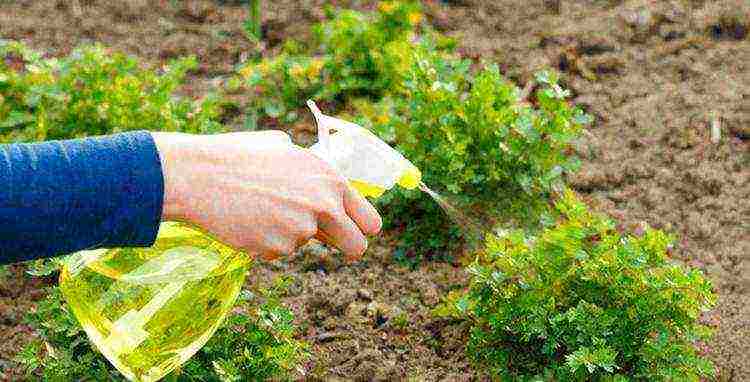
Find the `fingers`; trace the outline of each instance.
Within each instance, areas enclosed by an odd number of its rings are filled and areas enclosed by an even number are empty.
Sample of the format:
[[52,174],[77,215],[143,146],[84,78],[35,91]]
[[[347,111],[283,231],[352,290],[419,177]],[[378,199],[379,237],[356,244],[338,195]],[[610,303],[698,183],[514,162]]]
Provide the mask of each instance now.
[[382,220],[378,212],[370,202],[357,192],[350,187],[348,187],[344,197],[344,206],[347,214],[357,225],[365,235],[373,235],[378,234],[382,226]]
[[361,258],[367,248],[367,239],[365,235],[373,235],[378,233],[382,226],[382,221],[378,212],[371,203],[349,186],[345,180],[341,179],[340,188],[343,192],[343,206],[326,211],[318,218],[319,230],[315,237],[323,242],[336,247],[343,252],[347,260],[351,261]]
[[350,260],[361,258],[367,248],[367,239],[352,219],[344,213],[339,213],[327,214],[319,218],[319,232],[316,237],[329,244],[333,245],[343,252],[346,258]]
[[263,260],[270,261],[276,260],[280,258],[289,256],[295,249],[294,245],[288,236],[288,235],[272,230],[268,230],[264,235],[263,243],[265,243],[264,249],[260,252],[260,256]]
[[259,257],[266,261],[273,261],[278,260],[282,258],[291,258],[291,257],[297,249],[309,240],[312,236],[312,235],[305,239],[301,238],[303,237],[298,238],[296,242],[290,240],[269,247],[264,250],[259,252]]
[[314,237],[315,239],[319,240],[319,241],[331,246],[335,246],[335,245],[329,235],[322,231],[319,230]]
[[286,255],[278,252],[267,251],[260,254],[260,257],[265,261],[274,261],[279,259]]
[[278,226],[273,229],[267,229],[263,242],[269,246],[262,256],[265,260],[275,260],[282,257],[291,257],[296,250],[316,235],[318,231],[318,224],[314,214],[309,212],[285,213],[286,218],[289,219],[283,226]]

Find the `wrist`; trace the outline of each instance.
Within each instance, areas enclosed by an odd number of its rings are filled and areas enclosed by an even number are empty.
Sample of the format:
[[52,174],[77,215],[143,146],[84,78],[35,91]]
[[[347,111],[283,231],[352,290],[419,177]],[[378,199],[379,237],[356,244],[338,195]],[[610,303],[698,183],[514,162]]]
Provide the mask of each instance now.
[[154,140],[159,156],[161,162],[164,185],[164,189],[162,213],[162,221],[177,220],[185,220],[188,218],[185,206],[186,194],[186,188],[183,186],[185,182],[184,177],[186,172],[180,170],[180,167],[189,166],[188,162],[191,156],[188,153],[195,137],[189,134],[162,132],[151,132],[152,136]]

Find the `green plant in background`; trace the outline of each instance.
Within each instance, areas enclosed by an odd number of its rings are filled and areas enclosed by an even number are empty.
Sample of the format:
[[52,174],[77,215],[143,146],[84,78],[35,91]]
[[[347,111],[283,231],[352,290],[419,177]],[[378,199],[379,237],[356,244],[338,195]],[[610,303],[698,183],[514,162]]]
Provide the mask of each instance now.
[[[296,333],[291,312],[282,306],[279,299],[285,289],[285,281],[280,281],[271,287],[260,291],[258,296],[244,290],[235,309],[208,343],[178,371],[169,378],[181,381],[254,381],[291,379],[298,371],[298,365],[308,357],[306,345],[294,338]],[[67,307],[58,288],[50,288],[48,294],[26,318],[27,323],[36,331],[38,338],[27,345],[17,356],[17,361],[24,365],[30,377],[35,376],[47,381],[74,380],[125,380],[90,343],[83,329]]]
[[661,231],[648,228],[640,236],[624,235],[615,230],[613,221],[592,212],[568,190],[556,204],[552,221],[538,236],[532,237],[521,231],[511,231],[488,240],[486,249],[469,268],[472,276],[469,293],[453,295],[441,313],[467,318],[474,323],[466,352],[477,365],[502,380],[615,381],[635,380],[664,381],[694,381],[713,376],[713,365],[696,351],[696,342],[708,338],[711,330],[698,323],[698,316],[716,303],[711,284],[698,270],[671,263],[668,252],[673,239]]
[[[415,57],[413,53],[414,41],[420,39],[416,32],[423,17],[418,2],[382,2],[377,12],[365,13],[349,10],[338,12],[333,18],[314,27],[315,35],[313,41],[302,43],[287,42],[281,55],[246,64],[238,70],[239,76],[231,80],[229,86],[232,91],[243,90],[252,92],[255,96],[249,107],[248,111],[253,121],[261,116],[279,119],[284,123],[292,123],[298,120],[300,111],[307,99],[326,100],[335,103],[343,110],[352,98],[365,96],[377,100],[384,95],[402,88],[403,79]],[[426,30],[425,36],[436,40],[440,49],[450,49],[454,41]]]
[[325,73],[327,86],[322,96],[326,98],[356,96],[379,97],[400,88],[404,77],[414,57],[410,52],[416,38],[417,27],[423,18],[418,2],[404,2],[384,1],[379,4],[377,12],[367,14],[351,10],[346,10],[339,13],[331,20],[320,24],[315,27],[317,45],[321,47],[326,57]]
[[318,97],[324,85],[321,75],[325,62],[320,58],[305,56],[296,56],[283,53],[279,56],[243,67],[239,72],[247,81],[250,90],[255,95],[250,101],[248,112],[249,116],[249,129],[254,130],[257,126],[257,118],[262,117],[268,117],[280,119],[286,123],[292,123],[298,119],[297,109],[305,99]]
[[139,129],[209,133],[220,131],[222,127],[217,121],[221,110],[219,97],[211,95],[197,102],[176,97],[175,92],[184,80],[187,72],[197,65],[194,57],[173,61],[159,73],[141,67],[135,59],[120,53],[113,53],[98,45],[80,47],[69,56],[59,59],[45,59],[19,42],[0,41],[0,141],[11,142],[70,138]]

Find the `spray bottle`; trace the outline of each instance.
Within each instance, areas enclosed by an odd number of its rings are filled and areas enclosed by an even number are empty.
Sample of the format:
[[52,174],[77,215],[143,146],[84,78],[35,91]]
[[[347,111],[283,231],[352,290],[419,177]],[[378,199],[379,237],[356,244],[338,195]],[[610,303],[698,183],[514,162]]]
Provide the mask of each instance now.
[[[199,227],[184,223],[166,222],[161,224],[157,239],[153,247],[104,249],[78,252],[65,259],[60,276],[60,287],[66,300],[90,339],[113,365],[130,381],[157,381],[184,363],[209,340],[234,304],[243,284],[251,261],[245,253],[226,245]],[[309,149],[351,182],[351,186],[363,195],[376,198],[397,184],[410,190],[419,186],[421,175],[418,169],[393,148],[359,125],[324,115],[312,101],[307,101],[318,125],[318,142]],[[271,149],[277,144],[289,144],[269,140],[261,144]]]

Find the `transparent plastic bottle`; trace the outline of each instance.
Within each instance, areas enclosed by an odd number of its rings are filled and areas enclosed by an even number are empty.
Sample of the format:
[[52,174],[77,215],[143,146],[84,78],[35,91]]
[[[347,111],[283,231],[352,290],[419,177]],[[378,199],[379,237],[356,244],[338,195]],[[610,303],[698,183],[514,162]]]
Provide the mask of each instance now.
[[249,260],[245,254],[221,243],[199,228],[181,223],[168,222],[161,224],[157,240],[152,247],[107,249],[79,252],[66,259],[60,277],[60,288],[67,302],[90,339],[110,362],[128,379],[134,381],[155,381],[165,376],[185,362],[208,341],[233,305],[244,282]]
[[[161,224],[157,239],[153,247],[105,249],[78,252],[65,259],[60,278],[60,287],[67,302],[92,342],[125,377],[133,381],[156,381],[167,375],[189,359],[210,339],[233,305],[244,282],[251,261],[246,254],[222,243],[200,228],[186,223],[166,222]],[[353,187],[365,196],[378,197],[396,184],[409,188],[418,187],[420,172],[400,154],[367,130],[358,125],[323,115],[312,101],[307,101],[318,123],[319,142],[309,149],[332,166],[351,182]],[[260,145],[270,148],[277,144],[289,144],[279,141],[267,141]]]

